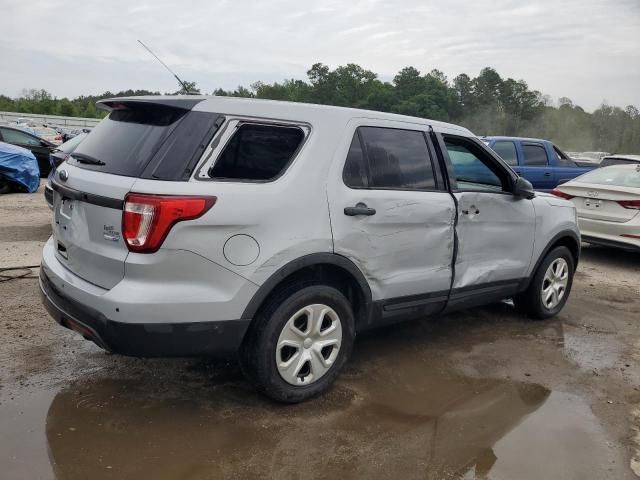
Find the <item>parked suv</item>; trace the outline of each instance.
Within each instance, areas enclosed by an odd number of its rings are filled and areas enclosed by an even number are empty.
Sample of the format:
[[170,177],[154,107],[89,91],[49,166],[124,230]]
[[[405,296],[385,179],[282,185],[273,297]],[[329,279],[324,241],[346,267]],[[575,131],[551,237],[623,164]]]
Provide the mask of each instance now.
[[237,98],[175,96],[121,98],[97,102],[111,112],[74,151],[53,177],[54,232],[44,247],[40,281],[45,306],[59,323],[78,332],[108,351],[139,356],[225,355],[238,353],[243,371],[264,393],[279,401],[296,402],[321,393],[333,382],[349,356],[356,334],[373,327],[513,298],[517,307],[536,319],[556,315],[567,301],[579,256],[580,242],[573,203],[547,194],[538,194],[491,150],[464,128],[417,118],[354,109]]

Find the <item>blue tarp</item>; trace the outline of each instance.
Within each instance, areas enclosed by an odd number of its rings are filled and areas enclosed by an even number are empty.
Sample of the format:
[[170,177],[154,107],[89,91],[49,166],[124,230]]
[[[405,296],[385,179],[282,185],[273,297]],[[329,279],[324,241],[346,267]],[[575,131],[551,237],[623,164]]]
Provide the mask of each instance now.
[[29,193],[33,193],[38,189],[40,181],[40,174],[38,164],[36,159],[32,152],[24,148],[2,142],[0,142],[0,175],[10,181],[18,184],[24,187]]

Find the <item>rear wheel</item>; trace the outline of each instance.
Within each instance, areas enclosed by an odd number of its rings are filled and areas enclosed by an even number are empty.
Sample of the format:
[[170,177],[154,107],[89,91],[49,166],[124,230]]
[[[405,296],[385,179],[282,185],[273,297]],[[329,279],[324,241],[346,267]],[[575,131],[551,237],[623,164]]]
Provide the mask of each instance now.
[[266,395],[278,401],[290,403],[300,402],[318,395],[328,390],[351,353],[355,333],[352,309],[347,299],[335,288],[323,285],[313,285],[294,291],[283,292],[266,305],[256,319],[241,352],[241,366],[247,377]]
[[571,290],[574,272],[574,258],[567,247],[558,247],[549,252],[539,267],[527,290],[513,299],[516,307],[531,317],[537,319],[545,319],[554,316],[561,311],[567,300]]
[[12,186],[10,182],[6,180],[1,176],[0,177],[0,194],[7,194],[11,192],[12,190]]

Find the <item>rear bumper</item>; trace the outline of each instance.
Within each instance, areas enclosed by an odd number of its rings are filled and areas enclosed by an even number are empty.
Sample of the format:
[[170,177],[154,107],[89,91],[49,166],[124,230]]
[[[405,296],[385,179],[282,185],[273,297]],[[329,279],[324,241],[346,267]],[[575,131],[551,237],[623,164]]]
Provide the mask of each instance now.
[[40,279],[40,287],[43,304],[51,316],[61,325],[77,332],[107,351],[130,356],[153,357],[198,356],[202,355],[224,357],[233,355],[239,348],[251,320],[240,320],[182,323],[127,323],[111,320],[96,310],[71,298],[54,286],[48,277],[45,268],[41,268]]
[[640,239],[622,235],[640,235],[640,214],[638,214],[630,220],[625,222],[612,222],[592,219],[579,216],[578,220],[581,233],[582,240],[588,243],[636,250],[640,250]]
[[624,249],[640,251],[640,241],[632,242],[633,239],[628,239],[629,241],[625,241],[613,240],[609,238],[605,238],[583,235],[582,236],[582,241],[591,244]]

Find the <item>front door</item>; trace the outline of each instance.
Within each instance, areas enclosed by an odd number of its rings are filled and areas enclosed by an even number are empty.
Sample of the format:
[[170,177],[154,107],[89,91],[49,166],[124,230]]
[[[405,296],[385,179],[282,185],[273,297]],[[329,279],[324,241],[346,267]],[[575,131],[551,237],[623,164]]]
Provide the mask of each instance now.
[[518,288],[519,283],[527,274],[532,257],[535,228],[535,212],[532,200],[516,197],[510,193],[510,175],[506,168],[493,158],[480,143],[470,138],[445,135],[443,143],[448,156],[448,162],[457,183],[452,190],[457,201],[458,217],[456,230],[457,238],[457,254],[455,264],[455,275],[452,292],[452,302],[463,299],[469,300],[474,296],[478,303],[484,303],[489,296],[509,296],[503,292]]
[[363,120],[351,122],[342,146],[338,148],[332,170],[328,190],[335,253],[348,257],[360,268],[370,284],[374,301],[380,306],[383,317],[429,313],[443,308],[451,285],[454,238],[455,205],[452,196],[446,191],[437,161],[432,161],[433,146],[430,148],[425,126],[404,123]]

